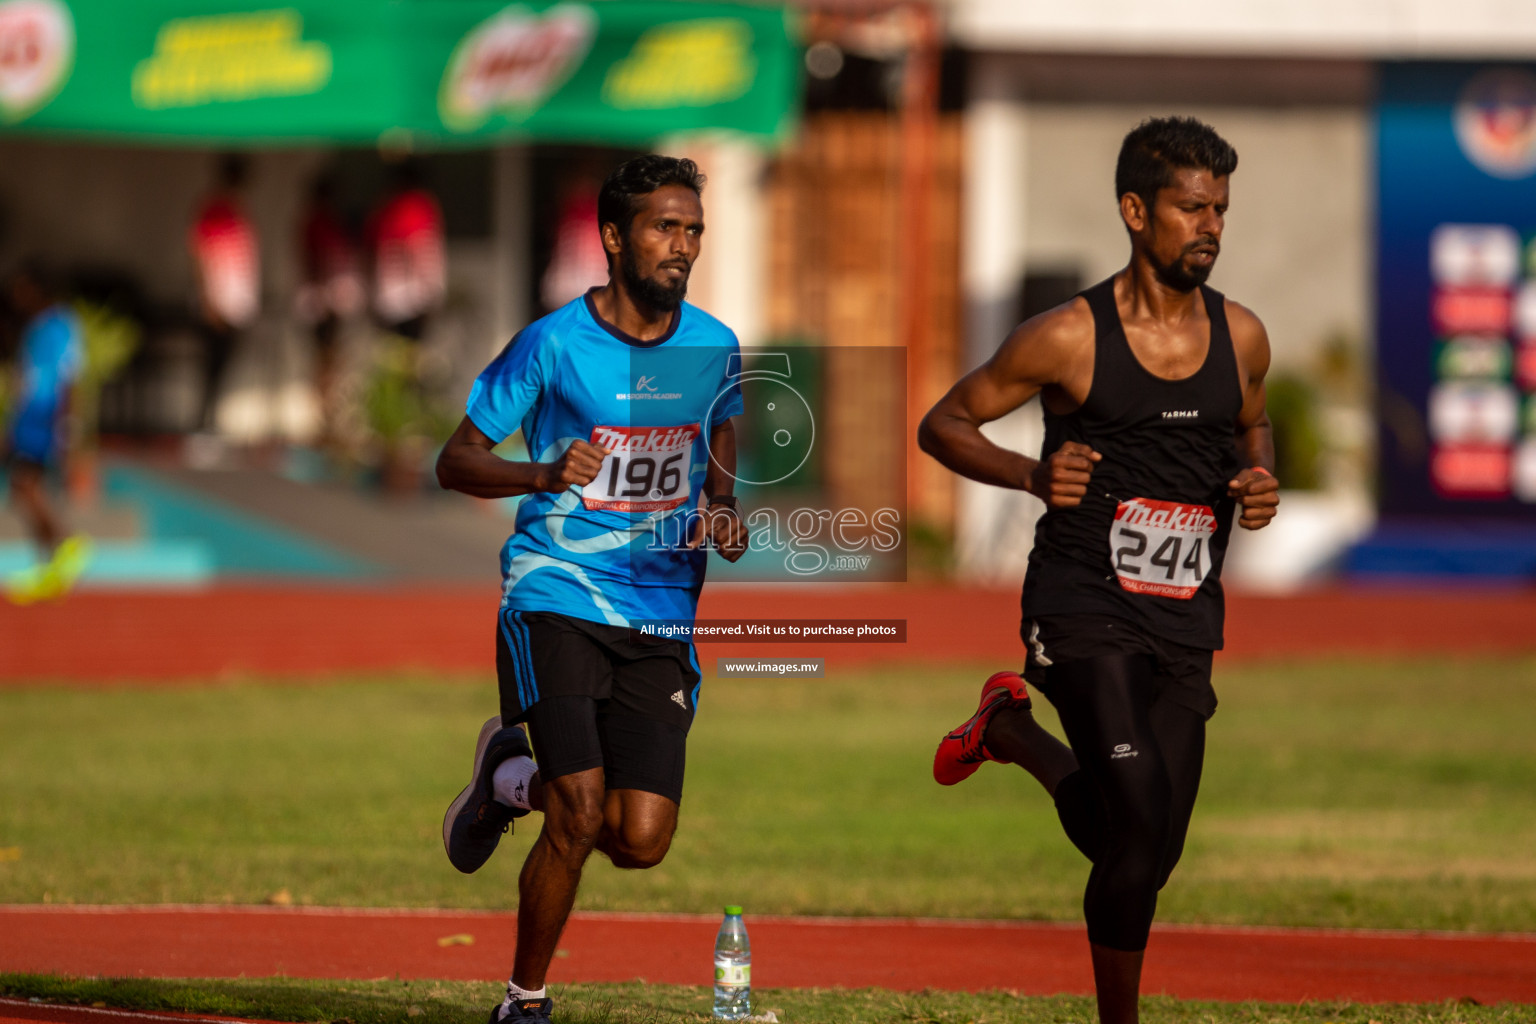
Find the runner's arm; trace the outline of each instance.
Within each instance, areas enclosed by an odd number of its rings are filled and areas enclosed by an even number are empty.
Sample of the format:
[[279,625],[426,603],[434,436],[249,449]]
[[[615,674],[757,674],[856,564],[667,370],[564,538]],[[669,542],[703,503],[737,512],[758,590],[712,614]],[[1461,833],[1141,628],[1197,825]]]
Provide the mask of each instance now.
[[573,485],[583,485],[596,478],[607,450],[578,439],[554,462],[546,463],[505,460],[491,451],[499,442],[485,435],[467,415],[445,445],[435,465],[440,487],[482,498],[501,498],[537,492],[560,492]]
[[733,494],[737,456],[733,418],[726,418],[711,429],[708,441],[710,458],[702,488],[706,500],[716,496],[729,496]]
[[1235,442],[1240,463],[1244,467],[1228,484],[1230,494],[1240,505],[1239,526],[1252,530],[1261,529],[1275,516],[1279,502],[1279,484],[1274,476],[1275,460],[1272,427],[1266,411],[1264,379],[1270,364],[1270,349],[1266,331],[1258,318],[1245,308],[1228,300],[1228,315],[1244,383],[1243,405],[1237,420]]
[[738,511],[726,504],[710,508],[708,503],[718,497],[733,496],[737,452],[733,420],[728,418],[713,427],[709,436],[710,461],[702,487],[706,505],[703,517],[698,520],[689,547],[696,547],[702,542],[706,523],[710,538],[720,555],[733,563],[746,551],[748,531]]
[[979,427],[1021,407],[1047,386],[1059,384],[1067,377],[1076,353],[1092,342],[1092,318],[1080,300],[1030,319],[1016,329],[987,362],[961,379],[926,415],[918,430],[919,447],[949,469],[978,482],[1030,492],[1055,508],[1076,505],[1086,490],[1092,466],[1101,457],[1085,445],[1069,442],[1044,462],[998,446],[983,435]]

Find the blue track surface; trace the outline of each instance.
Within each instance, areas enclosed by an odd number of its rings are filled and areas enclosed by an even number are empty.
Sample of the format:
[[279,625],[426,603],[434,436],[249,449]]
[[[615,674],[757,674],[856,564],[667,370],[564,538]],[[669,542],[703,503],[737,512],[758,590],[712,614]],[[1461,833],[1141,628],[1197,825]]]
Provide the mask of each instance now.
[[[103,538],[94,540],[92,558],[81,580],[87,586],[197,586],[221,577],[334,580],[376,579],[386,574],[385,568],[320,543],[240,509],[167,482],[148,469],[110,463],[102,468],[102,496],[107,503],[132,507],[144,536],[127,539]],[[24,541],[0,542],[0,577],[32,565],[37,557],[32,545]]]

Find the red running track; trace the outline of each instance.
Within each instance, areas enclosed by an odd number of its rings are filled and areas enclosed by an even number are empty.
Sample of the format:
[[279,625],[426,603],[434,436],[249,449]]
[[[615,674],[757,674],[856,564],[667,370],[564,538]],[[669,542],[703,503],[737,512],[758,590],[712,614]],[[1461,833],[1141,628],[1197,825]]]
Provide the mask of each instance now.
[[[193,977],[269,976],[496,980],[506,976],[514,946],[515,916],[503,913],[429,912],[297,908],[97,907],[0,906],[0,970],[81,975]],[[1213,1000],[1419,1002],[1459,999],[1536,1003],[1536,936],[1507,936],[1155,926],[1146,962],[1144,993]],[[783,918],[750,918],[755,982],[761,986],[979,990],[1006,989],[1029,995],[1092,992],[1086,937],[1081,925],[923,920]],[[716,919],[705,916],[577,913],[571,920],[550,975],[552,983],[634,980],[672,984],[707,985]]]
[[[298,676],[395,669],[489,673],[494,663],[493,628],[496,588],[308,588],[222,585],[197,593],[80,592],[62,603],[20,608],[0,604],[0,682],[54,679],[97,682],[196,680],[246,673]],[[1332,589],[1286,597],[1230,596],[1225,659],[1351,654],[1408,656],[1450,653],[1536,652],[1536,590],[1460,590]],[[923,660],[1019,664],[1018,591],[908,584],[891,586],[771,586],[706,589],[699,613],[704,619],[906,619],[907,642],[900,644],[842,643],[708,643],[699,646],[708,673],[716,656],[825,657],[833,678],[837,668]]]
[[[0,683],[54,679],[95,683],[193,681],[241,673],[310,676],[375,669],[489,673],[495,590],[222,587],[198,594],[78,594],[61,604],[27,608],[0,607]],[[179,976],[285,973],[305,976],[499,978],[510,963],[514,919],[505,915],[124,908],[94,910],[0,907],[0,970]],[[1536,938],[1158,927],[1149,951],[1145,989],[1188,998],[1298,1000],[1420,1001],[1459,998],[1536,1002]],[[1081,926],[759,919],[752,921],[758,981],[765,987],[819,985],[1014,989],[1022,993],[1089,992],[1088,964]],[[1284,598],[1236,596],[1229,601],[1227,658],[1536,652],[1536,592],[1331,590]],[[706,591],[701,618],[868,618],[909,620],[906,644],[702,644],[701,657],[777,654],[827,658],[829,668],[922,660],[1018,662],[1016,591],[907,585],[898,587],[773,587]],[[551,977],[558,981],[631,979],[702,985],[715,924],[710,918],[577,915]],[[474,944],[439,946],[439,938],[474,934]]]

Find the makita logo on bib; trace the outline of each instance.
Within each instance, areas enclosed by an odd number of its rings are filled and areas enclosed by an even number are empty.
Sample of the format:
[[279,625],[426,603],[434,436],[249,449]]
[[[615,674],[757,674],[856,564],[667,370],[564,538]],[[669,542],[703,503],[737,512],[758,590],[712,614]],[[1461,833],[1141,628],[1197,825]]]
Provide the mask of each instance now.
[[646,428],[596,427],[591,442],[607,449],[612,453],[640,453],[678,450],[691,445],[702,431],[697,423],[683,426]]
[[1117,511],[1116,520],[1126,525],[1165,529],[1191,533],[1205,533],[1214,530],[1216,523],[1214,513],[1207,506],[1195,506],[1144,499],[1134,499],[1120,505]]

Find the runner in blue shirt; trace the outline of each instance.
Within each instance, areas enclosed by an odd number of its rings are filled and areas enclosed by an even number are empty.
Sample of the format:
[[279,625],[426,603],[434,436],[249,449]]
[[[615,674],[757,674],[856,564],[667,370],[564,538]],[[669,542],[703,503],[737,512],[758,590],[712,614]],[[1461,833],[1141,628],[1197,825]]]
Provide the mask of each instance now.
[[12,305],[26,320],[18,351],[13,405],[6,432],[6,455],[12,500],[26,524],[43,560],[38,564],[6,579],[6,594],[13,603],[27,603],[64,594],[82,570],[89,555],[89,541],[80,536],[66,538],[57,512],[52,507],[45,482],[47,473],[61,462],[67,446],[67,421],[72,391],[84,363],[83,331],[78,317],[67,304],[56,301],[47,274],[32,265],[17,271],[10,283]]
[[[517,946],[506,1000],[491,1012],[491,1022],[549,1022],[545,976],[570,910],[585,861],[595,847],[622,868],[649,868],[663,860],[675,830],[683,780],[686,736],[697,706],[700,672],[693,644],[642,632],[647,620],[693,621],[709,545],[733,562],[746,550],[747,534],[733,493],[736,442],[731,418],[741,412],[738,343],[729,328],[683,300],[704,227],[700,196],[704,180],[693,161],[648,155],[614,170],[599,193],[599,229],[609,262],[610,280],[521,331],[473,384],[466,416],[438,459],[438,480],[445,487],[488,499],[526,494],[501,557],[503,588],[496,638],[501,711],[481,728],[470,783],[450,806],[444,820],[444,843],[453,866],[472,873],[488,859],[513,818],[541,809],[545,820],[520,875]],[[530,461],[503,461],[491,449],[521,429]],[[526,724],[539,759],[535,766],[521,723]]]

